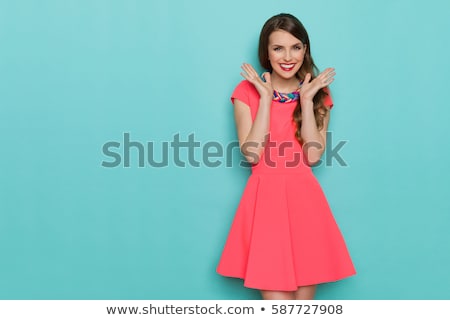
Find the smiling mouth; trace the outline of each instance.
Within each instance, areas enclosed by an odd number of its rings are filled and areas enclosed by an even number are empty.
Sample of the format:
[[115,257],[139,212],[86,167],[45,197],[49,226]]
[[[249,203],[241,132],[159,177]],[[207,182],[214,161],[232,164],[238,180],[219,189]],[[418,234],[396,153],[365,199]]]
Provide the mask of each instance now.
[[283,71],[288,71],[286,72],[292,71],[295,66],[295,64],[280,64],[280,66]]

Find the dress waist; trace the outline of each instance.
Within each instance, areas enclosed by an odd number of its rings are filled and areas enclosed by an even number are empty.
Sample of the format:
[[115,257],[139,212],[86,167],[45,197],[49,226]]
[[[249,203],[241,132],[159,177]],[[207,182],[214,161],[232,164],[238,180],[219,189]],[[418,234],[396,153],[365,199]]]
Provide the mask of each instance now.
[[308,174],[312,173],[312,168],[305,164],[298,164],[294,167],[284,166],[278,163],[272,167],[265,164],[259,163],[252,167],[252,174],[259,175],[287,175],[304,174]]

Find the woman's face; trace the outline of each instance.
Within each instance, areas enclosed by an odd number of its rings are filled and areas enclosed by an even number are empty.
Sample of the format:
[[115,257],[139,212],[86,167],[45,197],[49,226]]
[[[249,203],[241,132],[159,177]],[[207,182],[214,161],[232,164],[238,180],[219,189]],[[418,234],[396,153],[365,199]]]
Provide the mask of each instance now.
[[283,30],[278,30],[271,33],[269,37],[268,54],[273,71],[283,79],[290,79],[295,76],[300,68],[301,68],[306,50],[306,46],[298,39],[288,32]]

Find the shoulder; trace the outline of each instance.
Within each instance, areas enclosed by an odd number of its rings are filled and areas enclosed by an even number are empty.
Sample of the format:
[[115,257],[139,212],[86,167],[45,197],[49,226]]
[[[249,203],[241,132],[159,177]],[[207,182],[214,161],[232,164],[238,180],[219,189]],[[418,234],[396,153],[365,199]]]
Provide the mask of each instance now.
[[236,87],[236,89],[239,88],[246,90],[253,91],[256,93],[257,93],[257,91],[253,84],[249,81],[247,80],[242,80],[241,83],[240,81]]
[[234,104],[234,99],[237,99],[242,101],[250,106],[250,105],[255,99],[259,99],[259,94],[253,84],[251,83],[247,80],[242,80],[235,88],[231,96],[231,100]]
[[254,119],[256,115],[259,104],[260,96],[258,92],[252,83],[247,80],[243,80],[236,86],[231,96],[231,100],[234,106],[235,104],[235,98],[244,104],[249,107],[252,119]]

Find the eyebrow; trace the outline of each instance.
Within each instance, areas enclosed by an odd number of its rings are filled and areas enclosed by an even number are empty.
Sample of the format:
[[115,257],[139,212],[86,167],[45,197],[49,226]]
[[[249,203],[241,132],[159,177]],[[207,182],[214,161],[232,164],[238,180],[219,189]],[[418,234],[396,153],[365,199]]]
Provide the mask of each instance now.
[[[303,44],[302,42],[299,42],[293,45],[292,46],[304,45]],[[281,47],[285,47],[282,45],[274,44],[270,46],[276,47],[274,46]]]

